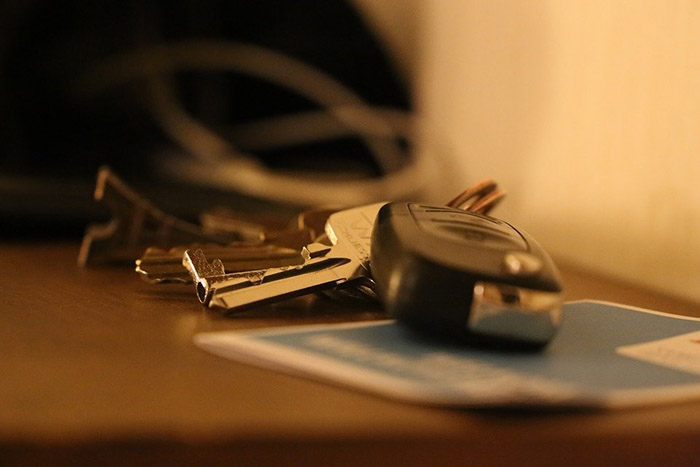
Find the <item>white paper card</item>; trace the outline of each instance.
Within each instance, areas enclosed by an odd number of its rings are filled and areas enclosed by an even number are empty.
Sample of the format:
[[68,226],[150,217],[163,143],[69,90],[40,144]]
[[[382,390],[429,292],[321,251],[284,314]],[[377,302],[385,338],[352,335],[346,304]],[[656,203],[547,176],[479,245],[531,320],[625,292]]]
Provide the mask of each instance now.
[[700,331],[686,334],[673,337],[635,345],[621,347],[617,350],[620,354],[646,361],[663,366],[700,375]]

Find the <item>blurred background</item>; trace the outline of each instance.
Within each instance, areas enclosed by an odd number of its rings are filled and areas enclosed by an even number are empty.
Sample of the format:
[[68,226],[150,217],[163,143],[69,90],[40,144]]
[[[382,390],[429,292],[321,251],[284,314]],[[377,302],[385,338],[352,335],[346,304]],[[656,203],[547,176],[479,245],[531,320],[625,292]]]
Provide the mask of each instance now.
[[77,235],[87,221],[99,215],[90,202],[96,169],[105,163],[171,213],[192,219],[203,206],[226,203],[246,209],[288,206],[290,210],[315,203],[356,203],[378,199],[419,199],[442,203],[466,186],[486,177],[495,178],[509,195],[494,214],[530,232],[557,260],[647,286],[672,295],[700,301],[700,190],[695,189],[700,167],[700,2],[676,0],[601,1],[497,0],[206,1],[139,2],[9,0],[0,16],[0,113],[0,206],[3,237],[21,233]]

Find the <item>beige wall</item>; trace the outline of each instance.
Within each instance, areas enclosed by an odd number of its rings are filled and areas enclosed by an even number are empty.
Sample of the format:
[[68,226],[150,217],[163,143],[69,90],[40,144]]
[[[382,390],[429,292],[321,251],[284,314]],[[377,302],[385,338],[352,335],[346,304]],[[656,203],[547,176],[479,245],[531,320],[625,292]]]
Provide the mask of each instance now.
[[[511,194],[497,213],[533,234],[555,257],[700,301],[700,190],[696,187],[700,172],[700,2],[675,0],[527,1],[505,0],[428,0],[421,4],[390,1],[383,20],[373,20],[381,28],[395,28],[390,42],[414,74],[413,82],[424,119],[421,149],[434,158],[444,181],[430,195],[439,201],[466,184],[487,176],[496,178]],[[388,15],[393,7],[402,10],[400,15]],[[381,8],[374,7],[370,15],[382,15]]]

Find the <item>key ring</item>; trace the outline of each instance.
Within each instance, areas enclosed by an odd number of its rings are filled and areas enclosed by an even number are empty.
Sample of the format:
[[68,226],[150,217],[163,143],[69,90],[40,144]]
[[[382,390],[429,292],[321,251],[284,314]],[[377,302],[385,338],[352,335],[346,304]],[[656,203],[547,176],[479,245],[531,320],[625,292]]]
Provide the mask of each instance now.
[[505,197],[506,193],[498,188],[497,183],[491,179],[485,179],[469,187],[453,199],[447,203],[446,206],[486,215]]

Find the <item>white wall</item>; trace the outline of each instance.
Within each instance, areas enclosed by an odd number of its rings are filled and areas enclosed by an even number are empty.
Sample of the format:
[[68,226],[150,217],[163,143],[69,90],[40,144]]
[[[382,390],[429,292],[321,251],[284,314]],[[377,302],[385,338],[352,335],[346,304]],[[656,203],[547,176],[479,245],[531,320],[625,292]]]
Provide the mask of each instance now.
[[[497,179],[510,195],[497,214],[532,233],[555,257],[685,297],[700,301],[700,190],[696,188],[700,174],[700,2],[676,0],[528,0],[428,0],[419,6],[412,2],[399,6],[403,13],[374,22],[383,28],[397,27],[391,46],[400,50],[417,77],[413,80],[423,116],[422,150],[435,157],[446,180],[432,192],[433,199],[442,200],[464,185],[488,176]],[[413,27],[400,21],[401,16],[417,18]],[[409,33],[414,29],[419,39]]]

